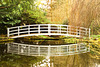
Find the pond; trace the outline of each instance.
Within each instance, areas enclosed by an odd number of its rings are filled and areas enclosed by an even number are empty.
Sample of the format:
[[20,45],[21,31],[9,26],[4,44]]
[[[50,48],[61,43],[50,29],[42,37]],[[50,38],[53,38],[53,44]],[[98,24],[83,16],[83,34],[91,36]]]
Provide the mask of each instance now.
[[[18,43],[16,43],[12,42],[14,43],[9,43],[9,45],[7,44],[0,44],[0,67],[99,67],[100,65],[100,60],[95,59],[91,58],[90,53],[91,55],[90,50],[90,48],[85,45],[80,44],[82,45],[79,48],[79,45],[75,45],[75,43],[72,47],[72,44],[67,44],[62,40],[34,40],[33,42],[29,42],[29,44],[26,40],[26,42],[23,42],[23,39],[20,43],[19,41],[21,40],[14,41]],[[38,53],[40,50],[40,54]],[[33,53],[30,52],[32,51]],[[61,45],[62,43],[62,47]],[[38,47],[39,45],[39,49]],[[35,52],[35,56],[34,54]],[[35,45],[32,45],[33,44]]]

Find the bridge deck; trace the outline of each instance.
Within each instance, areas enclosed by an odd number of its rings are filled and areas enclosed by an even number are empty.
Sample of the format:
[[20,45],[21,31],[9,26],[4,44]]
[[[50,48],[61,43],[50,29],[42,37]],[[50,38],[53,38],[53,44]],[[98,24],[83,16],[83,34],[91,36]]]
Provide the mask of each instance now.
[[52,34],[45,33],[41,34],[43,33],[39,34],[38,33],[36,34],[28,34],[24,35],[26,34],[17,36],[13,36],[10,38],[17,38],[29,36],[33,36],[46,35],[50,35],[48,36],[55,35],[60,35],[67,36],[76,37],[80,37],[80,35],[76,35],[64,34],[56,34],[52,33]]
[[68,36],[77,37],[81,37],[90,36],[90,29],[88,28],[80,27],[76,27],[68,25],[64,25],[52,24],[37,24],[35,25],[18,26],[16,27],[7,28],[8,37],[12,38],[16,38],[30,36],[46,35],[61,35]]

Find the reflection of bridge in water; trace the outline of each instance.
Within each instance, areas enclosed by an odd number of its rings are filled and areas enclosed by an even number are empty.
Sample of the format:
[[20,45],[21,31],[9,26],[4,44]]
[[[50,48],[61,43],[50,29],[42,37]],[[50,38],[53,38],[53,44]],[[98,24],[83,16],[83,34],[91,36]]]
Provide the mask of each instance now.
[[26,44],[14,43],[11,43],[7,44],[8,49],[7,47],[7,52],[10,53],[22,55],[35,56],[64,56],[77,54],[89,52],[90,50],[90,46],[88,45],[87,47],[87,44],[81,43],[77,44],[63,45],[32,45]]
[[[48,56],[46,57],[55,56],[64,56],[77,54],[90,52],[90,47],[89,43],[88,45],[85,43],[72,44],[66,45],[31,45],[27,44],[15,43],[8,43],[7,46],[7,52],[10,53],[22,55],[33,56]],[[7,28],[7,33],[8,37],[12,38],[16,38],[30,36],[45,35],[61,35],[75,37],[90,37],[90,30],[89,28],[79,27],[76,26],[76,27],[70,25],[66,25],[52,24],[35,24],[33,25],[18,26],[16,27]],[[50,58],[47,58],[47,63],[48,67],[50,67]],[[43,67],[47,66],[46,65],[43,61],[44,65]],[[32,67],[37,67],[35,66],[39,64],[36,64]],[[42,65],[40,61],[39,66],[40,67],[40,63],[42,66],[43,64]],[[51,66],[53,67],[53,65]]]
[[7,28],[8,37],[15,38],[23,37],[30,36],[45,35],[62,35],[66,36],[79,37],[85,37],[90,36],[90,29],[89,28],[79,27],[76,26],[76,27],[70,25],[66,25],[52,24],[33,24],[35,25],[31,25],[19,26],[15,27]]

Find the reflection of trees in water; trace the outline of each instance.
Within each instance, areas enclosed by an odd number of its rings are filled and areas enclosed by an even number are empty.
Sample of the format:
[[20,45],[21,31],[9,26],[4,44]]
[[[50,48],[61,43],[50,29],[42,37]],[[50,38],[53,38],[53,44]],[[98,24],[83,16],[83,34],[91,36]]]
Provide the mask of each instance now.
[[6,53],[6,48],[7,48],[5,44],[0,44],[0,67],[32,67],[30,66],[34,64],[34,63],[42,61],[44,58],[45,57],[41,57],[27,56],[22,55],[10,54]]
[[51,57],[51,62],[55,63],[54,64],[54,67],[95,67],[96,63],[100,63],[100,60],[98,61],[94,59],[93,59],[88,55],[90,54],[85,53],[87,54],[81,54],[69,56],[65,56],[59,57],[60,56],[56,57]]

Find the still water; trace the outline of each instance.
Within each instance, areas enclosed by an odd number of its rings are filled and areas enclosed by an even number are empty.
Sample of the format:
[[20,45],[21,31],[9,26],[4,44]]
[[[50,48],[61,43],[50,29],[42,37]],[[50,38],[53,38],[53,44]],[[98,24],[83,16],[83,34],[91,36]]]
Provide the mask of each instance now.
[[[100,65],[100,60],[98,60],[91,58],[90,54],[91,56],[91,53],[89,52],[81,53],[72,55],[62,56],[48,56],[50,57],[46,59],[48,60],[42,61],[47,57],[45,56],[34,56],[24,55],[26,54],[22,55],[13,53],[8,53],[7,44],[0,44],[0,67],[100,67],[99,63]],[[60,42],[56,40],[57,41],[52,40],[54,41],[42,42],[42,44],[47,45],[43,43],[51,44],[53,43],[54,45],[56,41],[57,44],[62,43],[64,42]],[[45,63],[47,65],[43,66],[38,66]],[[14,52],[14,48],[12,51]],[[48,61],[49,59],[49,63]],[[37,45],[37,42],[36,43]]]

